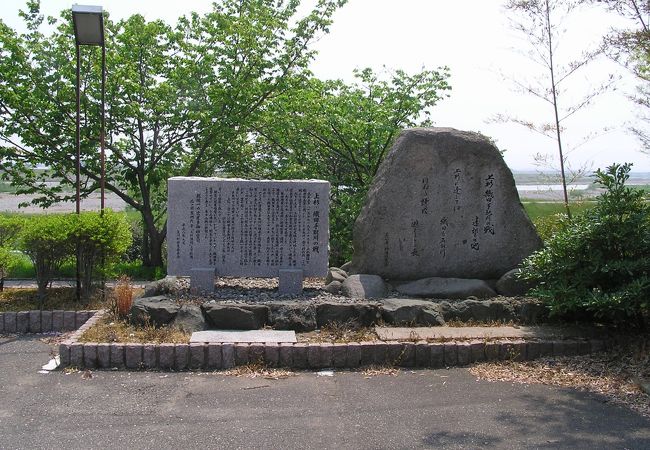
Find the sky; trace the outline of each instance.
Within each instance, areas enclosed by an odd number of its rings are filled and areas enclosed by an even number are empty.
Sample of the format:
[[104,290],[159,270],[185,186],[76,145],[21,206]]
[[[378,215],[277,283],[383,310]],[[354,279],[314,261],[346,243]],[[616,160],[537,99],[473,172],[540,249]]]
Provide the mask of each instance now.
[[[402,69],[410,73],[445,66],[450,68],[451,96],[432,108],[432,118],[437,126],[480,132],[494,139],[498,147],[505,151],[504,158],[512,170],[536,170],[535,154],[547,155],[555,160],[541,167],[545,170],[558,165],[556,141],[530,131],[518,125],[491,121],[498,113],[536,122],[547,122],[553,119],[551,105],[517,91],[513,80],[528,85],[544,79],[542,71],[525,56],[527,40],[514,30],[501,0],[351,0],[336,13],[329,34],[322,36],[313,46],[319,52],[310,69],[320,78],[341,78],[351,83],[354,68],[372,67],[375,71]],[[619,65],[603,57],[567,81],[566,91],[559,100],[569,107],[611,74],[621,77],[614,90],[600,96],[587,108],[577,113],[565,122],[564,139],[570,165],[575,168],[601,169],[614,162],[632,162],[634,171],[650,172],[650,156],[642,153],[638,141],[628,131],[629,127],[640,123],[638,111],[629,98],[635,91],[635,79]],[[619,18],[592,7],[581,11],[562,24],[567,32],[557,48],[559,62],[568,62],[579,56],[581,51],[596,46],[608,29],[625,23]],[[138,12],[150,20],[161,19],[173,24],[178,17],[191,11],[206,12],[211,8],[210,0],[188,0],[169,2],[157,0],[88,0],[80,3],[102,5],[115,21]],[[3,0],[0,4],[0,18],[13,28],[22,30],[18,10],[24,7],[24,0]],[[73,1],[42,0],[42,12],[57,16],[62,9],[70,8]],[[303,0],[303,11],[307,10],[316,0]],[[585,136],[595,136],[584,143]]]

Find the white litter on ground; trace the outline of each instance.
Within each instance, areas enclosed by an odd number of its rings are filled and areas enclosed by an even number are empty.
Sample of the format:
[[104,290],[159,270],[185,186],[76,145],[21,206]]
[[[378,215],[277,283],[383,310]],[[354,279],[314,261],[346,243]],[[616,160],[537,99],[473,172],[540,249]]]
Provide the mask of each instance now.
[[317,376],[326,376],[330,377],[334,376],[334,371],[332,370],[325,370],[317,372]]
[[50,372],[54,370],[58,367],[60,363],[60,359],[58,355],[57,356],[51,359],[50,360],[47,364],[43,365],[41,370],[37,372],[43,374],[47,374]]

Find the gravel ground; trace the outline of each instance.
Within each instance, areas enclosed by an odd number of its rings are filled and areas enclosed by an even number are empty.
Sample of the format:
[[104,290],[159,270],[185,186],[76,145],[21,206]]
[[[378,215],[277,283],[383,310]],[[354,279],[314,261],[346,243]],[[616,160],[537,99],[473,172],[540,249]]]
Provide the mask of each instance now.
[[640,336],[635,343],[614,348],[609,351],[590,355],[567,357],[549,357],[527,362],[516,362],[512,361],[476,364],[468,370],[479,379],[493,381],[502,381],[526,384],[540,384],[567,387],[592,392],[603,395],[607,401],[626,406],[650,418],[650,350],[647,346],[650,342],[650,336]]

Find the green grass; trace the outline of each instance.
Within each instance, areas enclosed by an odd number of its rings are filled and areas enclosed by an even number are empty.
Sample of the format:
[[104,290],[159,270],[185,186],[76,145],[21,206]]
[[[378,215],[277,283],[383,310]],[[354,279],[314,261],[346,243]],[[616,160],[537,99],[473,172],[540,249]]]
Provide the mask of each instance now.
[[[522,202],[523,205],[529,217],[532,221],[555,214],[565,212],[565,208],[563,202]],[[591,208],[596,203],[588,201],[577,203],[571,203],[569,204],[572,214],[579,214]]]

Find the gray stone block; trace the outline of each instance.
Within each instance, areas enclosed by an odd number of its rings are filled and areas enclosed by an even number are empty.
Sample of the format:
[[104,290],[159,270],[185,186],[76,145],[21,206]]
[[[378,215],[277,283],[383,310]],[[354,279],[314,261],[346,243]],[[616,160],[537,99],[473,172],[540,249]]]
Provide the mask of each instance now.
[[59,353],[60,363],[61,367],[66,367],[70,366],[70,346],[64,343],[63,343],[59,345]]
[[578,354],[581,355],[586,355],[590,353],[590,342],[587,340],[579,340],[578,343]]
[[486,361],[485,343],[482,341],[470,341],[470,362],[482,362]]
[[297,343],[293,345],[292,366],[297,369],[304,369],[308,368],[308,345],[304,343]]
[[111,367],[121,369],[125,368],[125,345],[117,343],[110,343],[110,361]]
[[457,357],[459,366],[465,366],[469,364],[471,360],[471,344],[467,342],[458,342],[457,345]]
[[63,324],[62,331],[71,331],[76,329],[76,312],[74,311],[64,311],[63,314]]
[[159,368],[157,360],[157,345],[153,344],[143,344],[143,354],[142,358],[143,364],[143,368],[147,370],[154,370]]
[[346,367],[347,357],[347,344],[343,343],[334,343],[332,349],[332,366],[335,368],[342,368]]
[[552,355],[555,356],[564,356],[565,354],[565,342],[563,341],[552,341],[552,347],[553,351]]
[[500,343],[496,342],[486,342],[485,345],[485,356],[487,361],[495,361],[499,360],[500,350]]
[[279,366],[280,356],[279,352],[280,348],[279,343],[267,343],[264,347],[264,358],[265,364],[269,367],[275,368]]
[[29,312],[26,311],[16,312],[16,333],[27,333],[29,329]]
[[434,368],[442,368],[445,366],[444,355],[444,344],[438,343],[429,343],[430,353],[430,357],[431,361],[429,367]]
[[360,366],[361,362],[361,343],[348,343],[347,347],[346,362],[346,367],[351,368],[356,368]]
[[268,322],[269,308],[264,305],[256,305],[238,304],[232,305],[210,304],[204,304],[202,307],[204,313],[214,328],[224,330],[244,330],[259,329],[265,326]]
[[[220,370],[224,368],[224,364],[222,356],[222,349],[223,345],[215,343],[210,343],[207,347],[207,369],[212,370]],[[225,345],[233,345],[231,344],[223,344]]]
[[454,343],[444,343],[444,357],[445,365],[450,367],[458,365],[458,360],[457,345]]
[[574,340],[569,340],[565,341],[565,348],[564,352],[565,356],[575,356],[579,354],[579,346],[578,341]]
[[510,341],[508,342],[504,342],[501,344],[500,355],[500,359],[505,360],[520,361],[524,361],[526,358],[526,343],[523,341]]
[[281,367],[289,368],[293,367],[293,350],[294,344],[288,343],[281,343],[279,349],[279,361],[278,365]]
[[175,370],[184,371],[188,369],[189,363],[189,344],[185,344],[177,343],[175,346]]
[[189,270],[190,280],[190,290],[197,292],[213,292],[215,287],[215,268],[192,268]]
[[548,341],[542,341],[538,343],[539,345],[539,356],[541,357],[548,356],[552,356],[553,354],[553,343]]
[[416,363],[416,356],[415,343],[411,342],[402,343],[403,347],[400,360],[398,364],[401,367],[415,367]]
[[373,360],[375,365],[382,366],[388,364],[387,357],[387,344],[384,342],[374,342],[374,355]]
[[5,312],[4,315],[4,321],[5,333],[15,333],[16,331],[16,313],[14,312]]
[[333,367],[333,362],[332,364],[333,356],[333,344],[329,343],[320,343],[320,356],[319,367],[324,368],[329,368]]
[[397,366],[401,358],[403,347],[400,342],[386,342],[386,355],[385,364],[388,366]]
[[0,334],[2,334],[5,332],[4,323],[4,313],[0,312]]
[[90,369],[94,369],[98,367],[98,362],[97,343],[83,343],[83,367]]
[[604,351],[606,349],[605,342],[601,340],[593,339],[591,340],[590,341],[590,352],[592,353],[596,353]]
[[204,368],[207,360],[206,355],[207,348],[208,348],[206,344],[198,343],[190,343],[189,348],[190,353],[190,357],[189,368],[192,370],[196,370]]
[[279,269],[279,282],[278,293],[281,295],[299,295],[302,293],[303,285],[303,271],[300,269]]
[[64,316],[64,312],[61,310],[53,310],[52,313],[52,331],[58,332],[63,331]]
[[111,367],[111,363],[110,361],[111,355],[110,348],[110,344],[106,343],[99,343],[97,346],[97,353],[98,367],[103,369],[107,369]]
[[[328,264],[328,222],[329,182],[316,180],[266,181],[186,177],[173,177],[168,180],[168,274],[188,276],[192,268],[215,268],[218,276],[244,276],[277,277],[279,267],[301,269],[307,277],[326,277]],[[228,228],[219,223],[222,217],[228,221]],[[301,229],[306,233],[307,240],[298,236]],[[279,236],[284,229],[284,243]]]
[[246,365],[250,363],[249,356],[249,343],[234,343],[235,363],[236,366],[242,366]]
[[29,332],[32,333],[41,333],[41,311],[37,310],[31,310],[33,311],[29,311]]
[[222,359],[223,369],[230,369],[236,366],[235,350],[235,345],[231,343],[224,343],[221,347],[222,355]]
[[70,365],[74,367],[83,368],[84,366],[84,352],[83,354],[84,347],[82,343],[74,343],[70,345]]
[[359,342],[360,358],[360,366],[364,367],[365,366],[370,366],[375,364],[375,344],[372,342]]
[[125,364],[126,368],[131,369],[141,369],[143,366],[143,345],[138,343],[131,343],[125,345]]
[[321,348],[320,343],[310,343],[307,348],[307,360],[308,368],[313,369],[318,369],[323,367],[320,364],[321,360],[320,359],[320,354]]
[[167,343],[163,343],[158,346],[159,355],[159,368],[162,370],[170,370],[174,369],[175,363],[175,344]]
[[53,331],[52,328],[52,311],[42,311],[41,314],[41,332],[45,333]]
[[249,362],[253,364],[265,364],[264,358],[264,354],[265,352],[264,348],[264,344],[260,343],[251,343],[249,347]]
[[429,367],[431,363],[431,357],[430,348],[429,344],[425,341],[420,341],[415,344],[415,355],[416,353],[415,360],[416,358],[415,365],[417,367]]
[[527,348],[526,353],[528,361],[529,360],[533,360],[537,359],[540,355],[540,349],[541,347],[540,342],[534,341],[529,341],[531,342],[527,342]]

